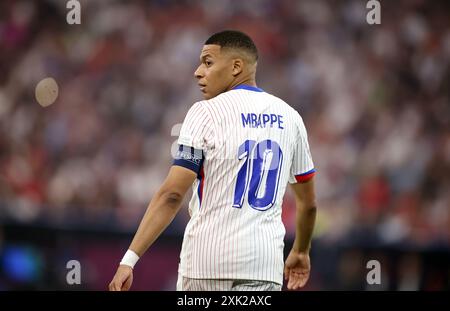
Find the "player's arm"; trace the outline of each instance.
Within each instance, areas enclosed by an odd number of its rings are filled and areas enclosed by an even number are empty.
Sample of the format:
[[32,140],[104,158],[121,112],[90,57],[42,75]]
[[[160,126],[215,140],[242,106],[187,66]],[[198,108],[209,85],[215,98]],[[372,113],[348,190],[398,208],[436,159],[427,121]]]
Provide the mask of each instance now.
[[296,231],[295,238],[292,249],[285,263],[285,279],[289,281],[287,287],[294,290],[304,286],[309,278],[310,270],[310,264],[309,253],[311,246],[311,242],[316,216],[316,209],[314,183],[314,179],[310,178],[308,181],[291,184],[291,187],[294,193],[296,205]]
[[[166,179],[149,204],[131,244],[114,277],[109,286],[109,290],[128,290],[132,282],[132,268],[136,262],[154,242],[165,229],[172,221],[179,210],[184,197],[189,188],[193,183],[198,174],[190,169],[177,165],[173,165],[170,170]],[[123,264],[124,261],[131,261],[133,264]]]
[[294,193],[296,206],[296,233],[293,246],[293,250],[297,252],[309,253],[311,246],[311,242],[316,216],[315,190],[314,189],[314,179],[310,178],[307,182],[303,182],[291,184]]
[[181,204],[186,193],[193,183],[197,176],[193,171],[180,166],[172,166],[166,179],[160,188],[153,197],[142,220],[131,244],[129,249],[135,252],[140,258],[171,222],[179,211]]

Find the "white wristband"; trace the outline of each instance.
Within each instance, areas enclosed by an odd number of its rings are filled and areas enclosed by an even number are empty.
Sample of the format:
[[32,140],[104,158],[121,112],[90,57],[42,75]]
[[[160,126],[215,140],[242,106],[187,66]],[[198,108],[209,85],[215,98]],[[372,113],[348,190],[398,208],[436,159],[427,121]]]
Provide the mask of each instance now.
[[129,266],[133,269],[135,265],[139,259],[139,256],[133,251],[129,249],[128,249],[121,261],[120,264]]

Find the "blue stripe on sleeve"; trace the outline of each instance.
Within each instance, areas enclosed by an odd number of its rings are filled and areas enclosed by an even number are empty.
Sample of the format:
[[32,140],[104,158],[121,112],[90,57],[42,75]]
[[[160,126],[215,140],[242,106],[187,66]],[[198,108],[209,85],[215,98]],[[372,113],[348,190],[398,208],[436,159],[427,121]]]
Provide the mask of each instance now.
[[307,175],[313,173],[317,172],[316,171],[314,167],[312,170],[311,168],[311,170],[301,174],[295,175],[298,176],[302,176]]

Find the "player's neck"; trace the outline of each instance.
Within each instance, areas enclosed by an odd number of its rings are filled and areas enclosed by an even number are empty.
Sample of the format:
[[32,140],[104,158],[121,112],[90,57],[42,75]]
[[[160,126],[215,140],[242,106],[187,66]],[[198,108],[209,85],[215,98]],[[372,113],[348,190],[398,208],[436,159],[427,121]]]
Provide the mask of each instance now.
[[232,83],[229,88],[229,90],[230,90],[240,85],[246,85],[250,86],[257,87],[256,82],[254,78],[246,78],[248,79],[237,80]]

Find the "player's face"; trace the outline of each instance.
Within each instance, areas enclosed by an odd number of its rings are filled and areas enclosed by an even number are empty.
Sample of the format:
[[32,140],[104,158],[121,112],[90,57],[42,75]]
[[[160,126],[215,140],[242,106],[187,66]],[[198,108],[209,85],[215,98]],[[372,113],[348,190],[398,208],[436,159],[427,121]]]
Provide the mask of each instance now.
[[205,99],[210,99],[228,90],[228,89],[231,84],[234,77],[232,73],[233,65],[231,57],[222,51],[220,46],[211,44],[212,45],[204,45],[200,57],[200,64],[194,74],[198,80],[198,84]]

